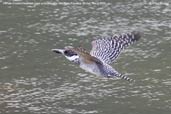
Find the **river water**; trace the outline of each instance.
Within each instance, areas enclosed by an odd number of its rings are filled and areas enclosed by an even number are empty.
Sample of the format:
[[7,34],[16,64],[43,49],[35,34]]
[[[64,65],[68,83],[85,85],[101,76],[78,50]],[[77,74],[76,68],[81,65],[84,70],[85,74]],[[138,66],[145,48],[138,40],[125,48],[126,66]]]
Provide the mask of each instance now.
[[[56,0],[0,0],[0,114],[38,114],[42,113],[49,114],[55,113],[56,114],[171,114],[171,4],[170,0],[116,0],[100,1],[96,0],[92,2],[92,0],[66,1],[67,2]],[[143,32],[142,38],[136,43],[126,49],[112,66],[120,72],[126,74],[137,81],[134,84],[123,80],[115,79],[108,79],[101,77],[95,76],[84,71],[61,56],[50,51],[54,48],[61,48],[68,45],[77,46],[82,45],[89,50],[91,49],[90,43],[94,37],[133,31],[136,30]]]

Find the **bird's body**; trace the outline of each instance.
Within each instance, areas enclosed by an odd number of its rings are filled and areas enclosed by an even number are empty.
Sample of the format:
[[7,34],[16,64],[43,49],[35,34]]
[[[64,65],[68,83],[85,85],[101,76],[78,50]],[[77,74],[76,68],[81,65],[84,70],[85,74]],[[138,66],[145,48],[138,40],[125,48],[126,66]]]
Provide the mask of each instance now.
[[129,33],[116,36],[96,39],[97,40],[92,41],[92,49],[90,52],[90,53],[81,47],[73,48],[75,47],[68,46],[63,49],[53,49],[54,52],[63,54],[67,59],[79,65],[80,67],[81,68],[93,74],[102,76],[107,77],[119,77],[126,80],[131,81],[133,80],[131,79],[126,76],[119,73],[113,68],[109,65],[119,56],[120,53],[124,48],[138,40],[140,38],[140,34],[137,32],[131,32],[133,33]]

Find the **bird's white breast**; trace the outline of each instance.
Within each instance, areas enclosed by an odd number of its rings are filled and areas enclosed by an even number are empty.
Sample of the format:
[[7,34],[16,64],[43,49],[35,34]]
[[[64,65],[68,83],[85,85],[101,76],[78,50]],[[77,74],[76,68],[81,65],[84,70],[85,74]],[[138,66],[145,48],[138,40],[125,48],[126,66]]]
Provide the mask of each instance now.
[[89,64],[82,63],[80,64],[80,68],[81,68],[86,71],[96,75],[101,75],[99,69],[95,63],[91,64]]

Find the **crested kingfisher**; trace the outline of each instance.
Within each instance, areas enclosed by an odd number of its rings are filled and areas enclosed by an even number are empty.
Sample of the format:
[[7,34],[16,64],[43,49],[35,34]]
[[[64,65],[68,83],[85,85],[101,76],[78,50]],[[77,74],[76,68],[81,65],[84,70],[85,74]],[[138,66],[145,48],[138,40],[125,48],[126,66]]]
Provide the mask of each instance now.
[[64,55],[66,58],[67,59],[80,66],[80,68],[84,69],[84,70],[96,75],[107,77],[109,78],[114,77],[118,77],[125,80],[130,81],[134,81],[134,80],[116,71],[110,64],[114,62],[119,55],[123,49],[130,45],[139,40],[141,36],[139,32],[135,31],[132,32],[118,35],[109,36],[105,37],[101,37],[92,41],[91,43],[92,47],[90,53],[85,50],[85,49],[81,47],[77,47],[75,48],[71,46],[67,46],[63,48],[65,49],[52,49],[53,52]]

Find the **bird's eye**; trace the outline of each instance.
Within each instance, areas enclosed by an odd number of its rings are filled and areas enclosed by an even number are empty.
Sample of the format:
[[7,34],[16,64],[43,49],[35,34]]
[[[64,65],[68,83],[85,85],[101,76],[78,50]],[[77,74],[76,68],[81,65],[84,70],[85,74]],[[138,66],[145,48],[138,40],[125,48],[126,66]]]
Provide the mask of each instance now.
[[64,53],[66,56],[70,56],[70,57],[78,54],[71,50],[65,50]]

